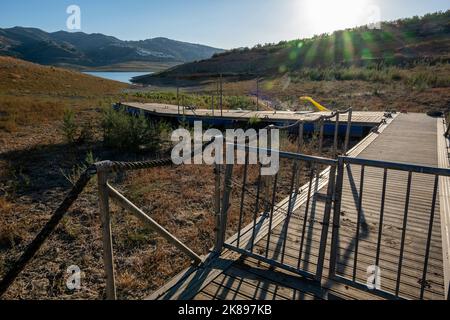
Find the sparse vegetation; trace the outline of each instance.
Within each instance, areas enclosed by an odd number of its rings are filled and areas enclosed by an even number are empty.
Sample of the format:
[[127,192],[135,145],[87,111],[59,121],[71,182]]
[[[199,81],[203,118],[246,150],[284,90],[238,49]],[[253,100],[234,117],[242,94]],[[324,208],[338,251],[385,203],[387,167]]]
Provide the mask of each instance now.
[[45,99],[26,97],[4,96],[0,95],[0,129],[10,133],[17,131],[20,127],[37,124],[41,124],[60,119],[62,116],[65,102],[58,103],[55,99]]
[[15,132],[26,126],[41,125],[62,119],[66,108],[84,108],[99,104],[102,100],[119,95],[126,85],[120,83],[97,78],[58,68],[41,66],[12,58],[0,56],[0,131]]
[[124,109],[116,110],[109,108],[104,111],[102,126],[104,134],[104,141],[108,147],[115,148],[119,150],[138,151],[143,148],[154,150],[161,144],[161,133],[158,125],[148,121],[143,114],[136,116],[129,115]]
[[[392,77],[397,78],[395,74],[384,74],[367,70],[361,72],[360,68],[382,65],[392,67],[413,67],[418,63],[431,64],[448,63],[450,40],[448,30],[448,23],[450,16],[450,10],[413,18],[381,23],[381,29],[372,29],[366,26],[336,31],[331,34],[322,34],[306,39],[299,39],[272,44],[258,45],[251,49],[247,48],[232,50],[214,55],[211,59],[185,64],[154,75],[147,76],[140,79],[141,84],[158,84],[161,80],[166,83],[172,79],[184,79],[188,81],[204,81],[216,77],[219,72],[227,78],[231,79],[265,77],[279,77],[285,74],[302,73],[306,69],[310,69],[305,76],[312,81],[318,81],[334,79],[358,79],[363,78],[377,81]],[[353,66],[356,70],[346,69]],[[324,69],[316,73],[315,69]]]
[[[207,109],[211,109],[212,103],[212,99],[211,94],[206,93],[192,94],[180,93],[177,100],[176,92],[169,91],[171,92],[139,92],[132,95],[133,96],[127,95],[126,98],[143,102],[147,102],[178,105],[178,103],[182,106],[195,106],[196,108]],[[256,104],[250,97],[243,95],[224,95],[222,101],[224,109],[229,109],[256,110]],[[214,94],[214,107],[217,109],[219,105],[219,99],[216,92]]]
[[445,63],[432,66],[433,65],[420,64],[411,68],[404,68],[389,66],[348,67],[346,68],[324,68],[312,69],[306,68],[292,74],[291,77],[294,82],[311,81],[363,81],[373,83],[380,83],[389,84],[397,82],[401,82],[413,88],[427,88],[450,87],[450,64]]
[[77,126],[75,122],[75,113],[72,111],[74,110],[66,109],[64,112],[62,130],[65,136],[67,142],[70,144],[74,143],[77,130]]
[[261,123],[261,118],[258,117],[258,116],[254,116],[249,119],[249,126],[251,127],[255,127]]

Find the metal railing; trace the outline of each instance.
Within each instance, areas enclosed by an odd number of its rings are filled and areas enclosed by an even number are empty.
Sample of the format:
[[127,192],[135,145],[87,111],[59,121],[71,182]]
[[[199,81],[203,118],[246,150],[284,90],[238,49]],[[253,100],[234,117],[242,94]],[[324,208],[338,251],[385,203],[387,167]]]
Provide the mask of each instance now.
[[[327,116],[323,115],[313,121],[298,121],[293,124],[285,126],[267,125],[270,137],[272,130],[278,130],[292,132],[297,136],[297,153],[292,153],[261,148],[255,148],[248,146],[253,137],[248,138],[245,145],[237,145],[233,143],[233,147],[245,151],[245,163],[242,167],[243,173],[239,181],[232,173],[236,169],[234,165],[216,166],[216,241],[215,250],[218,254],[225,248],[267,263],[270,265],[303,275],[320,282],[322,276],[333,197],[337,160],[320,157],[324,153],[325,127],[329,122],[334,122],[332,155],[337,157],[339,148],[340,121],[341,115],[348,114],[344,143],[341,152],[346,155],[349,147],[352,119],[352,108],[342,111],[337,111]],[[272,176],[261,176],[263,165],[259,163],[257,167],[256,187],[250,190],[248,154],[260,152],[276,155],[285,162],[285,178],[290,183],[281,188],[281,173]],[[297,234],[300,238],[296,261],[292,261],[291,256],[288,263],[286,257],[291,217],[301,206],[305,206],[302,210],[302,230]],[[313,271],[309,271],[302,265],[309,260],[304,251],[308,244],[306,239],[312,237],[314,232],[314,223],[322,226],[320,233],[320,248],[317,260],[312,262],[318,267]],[[234,201],[239,203],[237,231],[233,241],[225,243],[228,224],[232,189],[239,189],[239,199]],[[305,145],[304,128],[307,123],[316,125],[318,142],[317,149],[318,156],[310,156],[302,154]],[[281,241],[278,246],[279,254],[276,258],[268,256],[274,238],[273,231],[275,224],[279,222],[279,216],[287,219],[282,234],[278,236]],[[325,206],[320,222],[315,217],[319,191],[327,184],[327,190],[324,196]],[[255,248],[256,243],[265,237],[264,254],[259,254]],[[308,171],[302,184],[302,169]],[[245,216],[251,216],[250,221],[246,221]],[[222,191],[221,186],[222,180],[224,186]],[[245,222],[250,222],[245,228]],[[278,199],[283,195],[284,199]]]
[[[216,252],[220,253],[225,248],[280,268],[297,273],[320,282],[322,276],[330,217],[331,211],[337,161],[332,159],[279,151],[232,144],[238,149],[245,151],[245,164],[241,166],[242,172],[240,179],[233,176],[234,165],[225,165],[225,169],[216,169],[216,181],[224,181],[223,197],[220,202],[218,197],[216,203],[221,203],[217,221]],[[263,165],[259,163],[250,165],[248,161],[249,153],[270,152],[275,156],[279,156],[281,162],[285,162],[286,166],[273,176],[262,176],[261,172]],[[304,251],[307,246],[306,239],[311,237],[313,232],[319,232],[320,242],[320,248],[317,260],[313,262],[317,267],[314,271],[305,270],[302,264],[306,260],[310,262]],[[301,217],[294,218],[302,222],[302,230],[296,234],[300,239],[296,260],[292,260],[292,254],[287,255],[288,237],[292,235],[291,220],[302,205],[306,208],[302,210]],[[239,192],[239,199],[232,200],[239,204],[237,229],[232,241],[225,242],[225,235],[230,227],[227,223],[229,219],[232,189]],[[323,216],[315,217],[315,210],[317,199],[314,195],[328,183],[327,194],[324,199],[325,205]],[[284,219],[284,224],[281,234],[276,237],[273,230],[279,223]],[[313,230],[316,223],[322,226],[320,230]],[[288,185],[281,185],[282,179],[288,179]],[[256,174],[251,183],[250,171]],[[304,171],[309,173],[304,177],[301,176]],[[249,170],[252,165],[257,170]],[[320,172],[321,167],[325,167],[324,171]]]
[[[430,202],[429,208],[425,213],[418,209],[422,220],[427,220],[424,252],[418,249],[417,239],[413,239],[411,245],[415,245],[414,253],[415,259],[423,258],[421,277],[418,282],[420,286],[416,295],[410,292],[415,288],[410,288],[407,298],[422,299],[429,284],[427,278],[429,274],[429,262],[434,232],[441,234],[439,230],[433,230],[436,219],[436,209],[438,201],[439,177],[450,177],[450,169],[439,168],[400,163],[345,157],[339,157],[338,160],[332,235],[330,261],[330,278],[355,286],[360,289],[376,293],[385,297],[397,299],[405,297],[401,289],[405,259],[407,230],[410,226],[412,194],[414,176],[420,181],[421,185],[432,186],[427,195],[420,195],[420,203],[428,197]],[[401,231],[399,242],[397,266],[397,270],[391,270],[391,274],[395,274],[394,283],[388,287],[382,288],[368,289],[367,284],[360,282],[357,278],[358,265],[363,261],[359,252],[361,242],[369,237],[369,230],[361,230],[367,227],[367,218],[364,211],[366,208],[362,202],[366,192],[371,192],[371,199],[379,199],[373,195],[380,196],[376,236],[373,260],[373,266],[380,267],[380,262],[383,246],[383,229],[387,224]],[[356,221],[353,239],[345,251],[343,256],[339,255],[340,245],[340,230],[343,222],[341,208],[343,198],[348,196],[354,197]],[[403,197],[396,195],[396,199],[402,199],[404,208],[401,223],[397,224],[392,218],[386,217],[390,192],[395,194],[402,192],[399,183],[406,189]],[[372,176],[376,175],[381,183],[381,194],[377,195],[373,185],[366,186],[365,178],[367,174]],[[355,186],[358,181],[353,181],[353,172],[359,171],[359,187]],[[389,189],[389,181],[396,180],[396,190]],[[339,274],[344,272],[347,267],[351,267],[351,275]],[[353,259],[346,259],[344,255],[353,253]],[[350,219],[350,212],[345,212],[346,219]],[[370,201],[370,209],[374,210],[374,204]],[[393,179],[389,180],[390,175],[395,175]],[[350,185],[346,190],[344,184]],[[374,274],[384,279],[381,275]],[[398,176],[404,172],[404,176]],[[420,265],[419,261],[414,265]],[[394,254],[391,249],[390,255]],[[349,169],[356,166],[356,169]]]

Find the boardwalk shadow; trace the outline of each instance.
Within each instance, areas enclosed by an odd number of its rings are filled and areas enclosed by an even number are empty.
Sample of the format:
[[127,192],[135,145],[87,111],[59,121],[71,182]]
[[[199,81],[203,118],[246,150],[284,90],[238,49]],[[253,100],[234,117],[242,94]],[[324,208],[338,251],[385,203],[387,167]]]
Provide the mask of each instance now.
[[[205,261],[201,267],[191,267],[186,274],[186,276],[181,279],[165,293],[164,300],[168,300],[172,298],[182,289],[182,293],[179,299],[184,300],[192,299],[194,295],[200,291],[205,282],[212,274],[218,270],[224,271],[230,267],[237,260],[229,259],[224,259],[223,257],[211,256],[209,260]],[[255,229],[255,237],[256,237],[267,219],[267,216],[262,216],[256,224]],[[253,243],[252,236],[245,245],[241,246],[250,252]],[[250,228],[246,233],[241,234],[241,238],[248,233],[253,233]]]

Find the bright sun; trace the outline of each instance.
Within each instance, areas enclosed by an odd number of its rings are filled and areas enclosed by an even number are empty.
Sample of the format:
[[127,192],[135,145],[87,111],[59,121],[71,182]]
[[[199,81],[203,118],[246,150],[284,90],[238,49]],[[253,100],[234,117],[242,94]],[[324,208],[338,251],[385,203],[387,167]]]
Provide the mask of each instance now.
[[314,34],[329,32],[340,29],[362,25],[372,23],[374,18],[373,15],[374,8],[373,1],[367,0],[299,0],[300,13],[301,17],[299,22],[301,27]]

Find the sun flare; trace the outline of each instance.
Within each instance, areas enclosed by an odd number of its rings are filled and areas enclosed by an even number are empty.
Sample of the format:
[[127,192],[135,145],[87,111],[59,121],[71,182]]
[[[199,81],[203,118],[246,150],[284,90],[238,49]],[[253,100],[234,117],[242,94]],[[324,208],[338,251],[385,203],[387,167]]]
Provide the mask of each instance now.
[[338,1],[334,0],[300,0],[299,2],[301,19],[299,21],[302,27],[308,28],[310,32],[316,34],[328,32],[353,26],[368,24],[374,22],[374,12],[376,8],[371,0],[342,0]]

